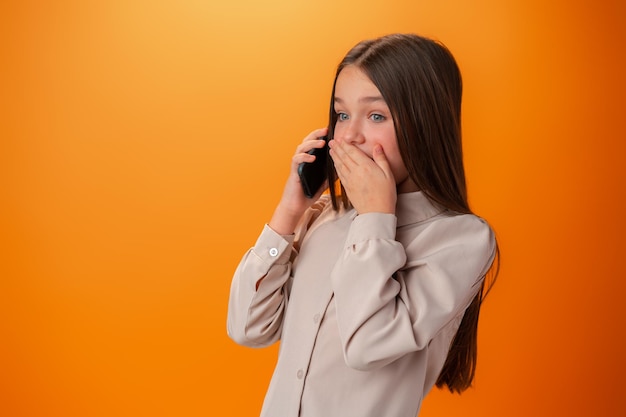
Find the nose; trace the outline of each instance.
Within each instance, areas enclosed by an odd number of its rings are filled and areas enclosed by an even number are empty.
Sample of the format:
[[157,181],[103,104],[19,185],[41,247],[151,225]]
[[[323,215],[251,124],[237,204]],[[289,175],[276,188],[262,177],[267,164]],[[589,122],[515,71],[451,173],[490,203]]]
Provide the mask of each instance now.
[[351,120],[337,123],[335,130],[335,137],[338,137],[342,140],[352,144],[360,144],[364,143],[365,139],[361,128],[358,123]]

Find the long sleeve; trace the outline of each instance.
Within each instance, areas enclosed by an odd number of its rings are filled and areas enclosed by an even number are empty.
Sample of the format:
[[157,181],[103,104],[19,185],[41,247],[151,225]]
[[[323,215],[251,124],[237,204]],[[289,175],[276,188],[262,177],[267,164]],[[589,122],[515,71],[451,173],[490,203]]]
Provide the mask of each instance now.
[[288,281],[290,277],[291,266],[290,259],[293,249],[293,236],[282,236],[273,231],[269,226],[265,225],[254,247],[245,254],[236,270],[232,281],[229,301],[227,321],[227,330],[230,337],[236,342],[243,345],[254,347],[260,347],[270,345],[279,339],[282,326],[282,321],[288,301]]
[[325,194],[305,212],[298,224],[294,235],[283,236],[277,233],[266,224],[263,229],[254,246],[246,252],[235,272],[231,285],[227,321],[227,333],[238,344],[253,347],[264,347],[272,344],[280,339],[283,322],[289,298],[292,277],[291,275],[293,262],[297,256],[298,247],[312,225],[329,203],[329,197]]
[[480,287],[483,277],[493,258],[495,242],[490,226],[474,215],[457,215],[433,203],[421,192],[399,194],[395,215],[376,213],[358,215],[354,209],[334,210],[325,196],[304,215],[293,236],[280,236],[266,226],[254,246],[243,258],[233,278],[228,313],[228,332],[236,342],[249,346],[266,346],[280,339],[278,358],[261,413],[263,417],[294,417],[356,415],[363,417],[394,416],[416,416],[423,397],[434,385],[465,310]]
[[493,258],[495,240],[490,227],[475,215],[442,216],[432,221],[416,235],[412,235],[408,226],[396,228],[396,217],[388,214],[372,213],[357,216],[351,224],[344,250],[334,268],[331,277],[336,303],[338,325],[345,361],[351,367],[362,370],[377,369],[408,353],[424,349],[442,328],[465,310],[480,287],[480,282]]

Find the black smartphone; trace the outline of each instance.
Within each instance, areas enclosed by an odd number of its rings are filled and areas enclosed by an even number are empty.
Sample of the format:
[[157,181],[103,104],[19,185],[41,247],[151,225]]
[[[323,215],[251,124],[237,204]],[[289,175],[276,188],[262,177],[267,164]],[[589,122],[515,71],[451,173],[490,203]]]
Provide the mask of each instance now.
[[311,149],[308,153],[316,156],[316,159],[310,163],[301,163],[298,167],[298,172],[305,196],[308,198],[312,198],[319,190],[326,179],[327,175],[328,145],[328,138],[325,136],[318,139],[326,141],[325,147]]

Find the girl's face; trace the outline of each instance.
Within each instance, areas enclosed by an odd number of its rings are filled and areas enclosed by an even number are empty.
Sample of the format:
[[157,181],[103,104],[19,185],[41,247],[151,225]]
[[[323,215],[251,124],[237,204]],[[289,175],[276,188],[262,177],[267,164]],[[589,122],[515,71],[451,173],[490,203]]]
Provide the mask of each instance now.
[[397,186],[397,193],[416,191],[417,187],[409,177],[398,148],[393,120],[390,111],[379,90],[361,69],[351,64],[342,69],[337,78],[335,88],[334,109],[337,116],[337,120],[334,131],[334,140],[345,141],[354,145],[372,159],[374,144],[380,144],[391,167]]

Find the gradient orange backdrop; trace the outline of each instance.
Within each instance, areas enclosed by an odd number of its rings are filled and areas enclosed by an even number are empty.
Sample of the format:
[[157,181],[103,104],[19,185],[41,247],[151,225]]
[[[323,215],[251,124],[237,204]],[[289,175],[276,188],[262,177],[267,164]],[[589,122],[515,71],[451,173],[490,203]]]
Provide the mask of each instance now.
[[455,53],[465,77],[464,140],[471,204],[496,227],[502,251],[502,275],[484,307],[480,331],[479,367],[474,388],[461,397],[435,391],[425,400],[422,416],[626,416],[624,394],[625,353],[625,206],[624,61],[626,12],[622,1],[301,0],[245,1],[180,0],[176,1],[25,1],[0,4],[1,79],[0,168],[0,416],[257,416],[275,360],[276,348],[254,350],[237,346],[226,337],[225,322],[229,285],[234,267],[270,216],[281,191],[292,152],[305,133],[325,125],[333,70],[345,52],[360,39],[392,32],[415,32],[440,39]]

